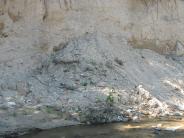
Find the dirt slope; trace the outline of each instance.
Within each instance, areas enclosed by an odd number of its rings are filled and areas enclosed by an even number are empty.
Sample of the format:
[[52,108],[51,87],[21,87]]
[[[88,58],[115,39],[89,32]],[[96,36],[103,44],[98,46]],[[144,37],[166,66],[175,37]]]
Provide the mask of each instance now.
[[48,0],[12,0],[1,0],[0,3],[0,105],[0,133],[38,128],[42,129],[46,128],[83,123],[100,123],[118,121],[126,121],[130,120],[137,121],[147,117],[165,116],[172,115],[182,116],[184,108],[184,64],[183,27],[184,17],[182,17],[183,7],[183,1],[179,0],[177,2],[164,0],[158,3],[151,0],[147,1],[125,0],[78,0],[74,1],[70,0],[53,0],[52,2]]

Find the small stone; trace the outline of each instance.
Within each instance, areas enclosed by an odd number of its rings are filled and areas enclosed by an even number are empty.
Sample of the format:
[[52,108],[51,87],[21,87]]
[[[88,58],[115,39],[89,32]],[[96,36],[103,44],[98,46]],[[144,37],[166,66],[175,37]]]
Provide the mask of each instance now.
[[122,66],[124,65],[123,61],[120,59],[116,57],[114,60],[116,63]]
[[139,116],[134,116],[132,119],[133,122],[140,122],[139,118],[137,117]]
[[129,119],[128,117],[124,117],[123,119],[122,117],[122,122],[126,122],[130,120]]
[[161,128],[157,127],[155,128],[154,129],[154,130],[159,131],[161,131]]
[[123,117],[119,116],[117,117],[120,122],[122,119],[122,118]]
[[173,114],[175,115],[173,116],[182,116],[183,114],[179,112],[177,112]]
[[7,104],[9,105],[7,106],[11,108],[16,106],[16,103],[14,102],[8,102]]
[[88,125],[92,124],[88,121],[85,123]]
[[34,114],[39,114],[41,112],[39,111],[34,111]]
[[127,112],[130,113],[134,110],[131,109],[128,109]]

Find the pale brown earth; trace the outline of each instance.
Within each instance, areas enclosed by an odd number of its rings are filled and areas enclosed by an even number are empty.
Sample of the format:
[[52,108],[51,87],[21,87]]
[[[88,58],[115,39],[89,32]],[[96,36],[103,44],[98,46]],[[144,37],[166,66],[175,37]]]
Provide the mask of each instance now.
[[183,31],[184,15],[184,1],[180,0],[163,0],[158,3],[153,0],[144,1],[142,0],[52,0],[0,0],[0,110],[0,134],[37,128],[42,129],[68,125],[74,125],[82,123],[100,123],[132,120],[137,122],[148,117],[152,118],[159,117],[178,116],[183,116],[184,106],[184,35]]

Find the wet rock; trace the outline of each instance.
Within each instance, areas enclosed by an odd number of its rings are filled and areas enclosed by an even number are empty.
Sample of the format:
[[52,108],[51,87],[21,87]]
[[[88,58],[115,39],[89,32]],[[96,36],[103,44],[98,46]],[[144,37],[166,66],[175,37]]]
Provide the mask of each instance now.
[[162,129],[161,130],[162,124],[157,124],[157,125],[154,129],[154,133],[156,134],[160,134],[160,132]]

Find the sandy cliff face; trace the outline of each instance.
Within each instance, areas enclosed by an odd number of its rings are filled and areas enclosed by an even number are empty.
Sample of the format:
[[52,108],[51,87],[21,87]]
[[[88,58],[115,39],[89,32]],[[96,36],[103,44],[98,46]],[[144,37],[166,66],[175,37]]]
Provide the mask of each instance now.
[[[3,27],[6,31],[11,30],[17,32],[29,34],[31,43],[33,43],[32,39],[35,39],[41,43],[50,43],[49,46],[56,45],[63,40],[58,40],[58,38],[69,39],[70,37],[79,36],[87,32],[92,32],[99,31],[105,33],[118,33],[124,37],[132,43],[132,45],[140,47],[146,47],[143,45],[147,45],[158,52],[166,53],[174,47],[176,40],[184,41],[183,40],[182,32],[183,28],[182,24],[184,19],[183,14],[183,1],[171,1],[163,0],[158,3],[154,0],[122,0],[109,1],[97,0],[93,1],[87,0],[79,0],[75,1],[69,0],[55,0],[51,1],[47,0],[33,0],[29,1],[25,0],[21,1],[16,0],[10,1],[1,1],[1,31]],[[22,30],[22,32],[18,29],[18,25]],[[154,48],[156,46],[159,48]]]
[[13,131],[17,129],[28,128],[48,128],[48,122],[50,127],[75,124],[82,122],[88,122],[93,123],[100,122],[123,121],[134,118],[142,119],[146,116],[155,116],[176,114],[182,114],[184,102],[183,57],[184,51],[183,45],[184,39],[183,35],[184,9],[182,0],[173,1],[162,0],[157,3],[155,0],[0,0],[0,105],[0,123],[5,124],[1,127],[0,132]]

